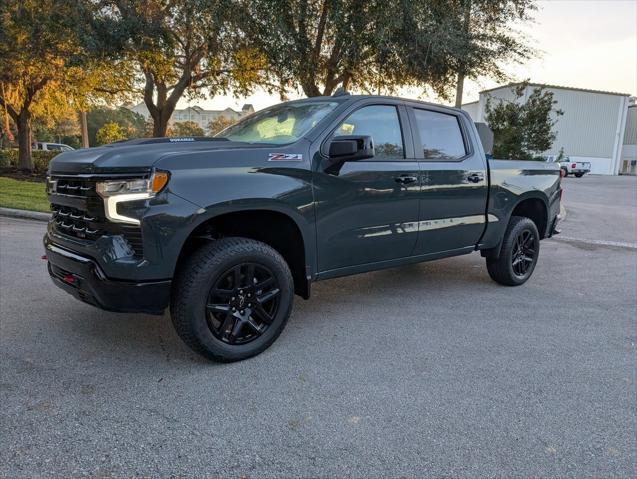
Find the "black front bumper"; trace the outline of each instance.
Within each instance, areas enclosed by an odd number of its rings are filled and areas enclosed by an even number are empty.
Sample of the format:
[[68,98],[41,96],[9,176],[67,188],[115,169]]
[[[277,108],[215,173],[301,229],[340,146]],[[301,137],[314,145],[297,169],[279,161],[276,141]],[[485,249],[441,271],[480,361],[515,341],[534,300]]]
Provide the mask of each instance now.
[[93,259],[78,255],[52,243],[46,237],[44,242],[48,264],[48,271],[54,283],[59,287],[84,302],[108,311],[162,314],[169,303],[171,281],[135,282],[108,279],[101,270],[99,266]]

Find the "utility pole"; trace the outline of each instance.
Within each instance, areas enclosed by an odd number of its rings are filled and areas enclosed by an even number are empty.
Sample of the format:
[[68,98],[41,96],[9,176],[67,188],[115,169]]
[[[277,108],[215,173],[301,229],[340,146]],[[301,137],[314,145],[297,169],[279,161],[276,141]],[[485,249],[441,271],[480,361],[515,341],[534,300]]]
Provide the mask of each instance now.
[[[455,105],[456,108],[460,108],[462,105],[463,90],[464,86],[465,74],[463,66],[461,64],[457,77],[457,83]],[[467,39],[467,44],[469,43],[468,39],[470,30],[471,4],[471,0],[464,0],[464,7],[463,30],[465,35],[465,39]]]

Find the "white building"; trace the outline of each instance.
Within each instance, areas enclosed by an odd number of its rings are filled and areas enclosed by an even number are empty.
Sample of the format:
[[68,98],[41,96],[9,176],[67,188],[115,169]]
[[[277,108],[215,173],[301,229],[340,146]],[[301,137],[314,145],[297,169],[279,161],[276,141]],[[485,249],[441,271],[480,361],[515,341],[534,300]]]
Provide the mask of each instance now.
[[620,173],[633,174],[633,175],[637,174],[637,106],[634,101],[628,108],[626,124],[621,158]]
[[[534,89],[540,86],[553,93],[557,103],[555,108],[563,111],[564,115],[559,117],[555,130],[557,136],[551,150],[542,153],[546,155],[557,155],[562,147],[567,156],[576,161],[591,161],[591,173],[613,175],[622,171],[624,151],[631,150],[625,148],[624,134],[635,135],[635,121],[628,125],[632,130],[627,132],[627,114],[631,100],[629,95],[625,94],[537,84],[529,84],[520,102],[525,102]],[[518,85],[514,84],[482,91],[478,101],[466,104],[462,108],[477,122],[484,122],[486,102],[490,97],[493,101],[514,99],[512,88]]]
[[[196,123],[208,134],[208,124],[220,117],[224,117],[230,121],[235,122],[241,118],[255,112],[252,104],[244,104],[241,111],[236,111],[230,108],[223,110],[205,110],[197,106],[190,106],[184,109],[176,109],[173,113],[169,122],[169,127],[176,122],[180,122],[191,121]],[[128,108],[132,111],[142,115],[145,119],[149,120],[151,116],[146,106],[143,102]]]

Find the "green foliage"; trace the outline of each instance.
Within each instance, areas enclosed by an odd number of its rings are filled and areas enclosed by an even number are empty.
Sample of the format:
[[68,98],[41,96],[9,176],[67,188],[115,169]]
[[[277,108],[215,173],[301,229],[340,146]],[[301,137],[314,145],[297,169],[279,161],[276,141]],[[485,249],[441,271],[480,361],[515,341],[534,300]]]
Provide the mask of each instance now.
[[543,152],[550,149],[556,137],[553,127],[557,122],[557,118],[563,114],[561,110],[553,108],[557,103],[553,98],[553,93],[542,88],[535,88],[526,101],[522,101],[529,83],[522,83],[510,89],[514,95],[514,101],[489,98],[487,102],[485,119],[494,134],[493,157],[504,159],[519,159],[526,160],[535,158]]
[[222,115],[221,115],[216,118],[208,123],[207,127],[211,136],[213,136],[235,123],[236,122]]
[[[49,163],[53,157],[57,156],[60,152],[56,151],[36,150],[32,152],[34,166],[33,171],[38,174],[42,174],[46,173]],[[0,151],[0,168],[19,168],[19,153],[17,149],[5,149]]]
[[45,192],[45,185],[41,182],[22,181],[4,177],[0,177],[0,207],[20,209],[35,211],[50,212],[50,205]]
[[96,133],[96,144],[99,145],[109,144],[118,141],[125,140],[126,136],[124,131],[122,127],[117,123],[113,122],[106,122]]
[[142,2],[135,0],[102,0],[102,8],[95,20],[114,28],[95,28],[96,34],[112,33],[115,37],[111,43],[120,43],[125,59],[133,63],[142,80],[141,94],[153,120],[153,136],[166,136],[168,122],[181,96],[200,97],[207,93],[212,95],[232,89],[235,94],[245,94],[255,85],[262,81],[266,65],[261,56],[256,50],[248,48],[242,31],[237,27],[240,16],[240,2],[236,0],[149,0]]
[[145,137],[145,120],[143,116],[124,107],[113,109],[103,107],[91,110],[87,115],[87,121],[89,144],[94,145],[98,144],[96,137],[97,131],[107,123],[116,123],[121,127],[126,139]]
[[[273,76],[280,82],[281,90],[300,87],[307,96],[329,95],[340,85],[370,93],[393,92],[400,86],[428,86],[442,96],[447,96],[455,83],[455,75],[461,71],[472,77],[483,75],[502,77],[501,62],[523,59],[530,53],[510,26],[511,22],[526,18],[526,14],[533,6],[533,0],[416,0],[389,2],[381,0],[246,0],[245,24],[248,38],[258,50],[265,54]],[[465,22],[467,11],[471,17],[471,25]]]
[[204,136],[204,131],[196,122],[192,121],[185,121],[183,122],[176,122],[172,124],[172,136],[181,137]]

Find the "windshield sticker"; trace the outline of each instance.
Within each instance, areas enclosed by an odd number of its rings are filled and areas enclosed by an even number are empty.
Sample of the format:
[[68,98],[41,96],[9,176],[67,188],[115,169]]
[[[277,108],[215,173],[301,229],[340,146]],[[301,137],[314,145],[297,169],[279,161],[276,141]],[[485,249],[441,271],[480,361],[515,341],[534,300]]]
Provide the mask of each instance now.
[[269,153],[268,161],[303,161],[302,154],[298,153]]

